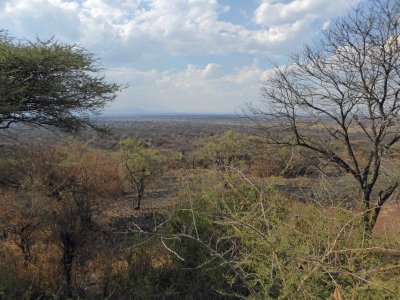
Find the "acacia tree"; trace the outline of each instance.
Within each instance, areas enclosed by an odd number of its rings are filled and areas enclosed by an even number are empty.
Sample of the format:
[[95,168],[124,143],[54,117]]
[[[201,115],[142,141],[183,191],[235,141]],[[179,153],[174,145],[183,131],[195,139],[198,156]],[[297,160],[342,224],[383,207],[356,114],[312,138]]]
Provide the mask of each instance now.
[[0,129],[6,129],[14,124],[19,123],[59,129],[67,131],[76,130],[89,126],[98,129],[91,121],[91,117],[101,109],[109,102],[113,100],[120,88],[117,84],[107,82],[100,74],[102,70],[93,54],[77,45],[64,44],[52,39],[45,41],[37,40],[33,42],[27,41],[18,41],[8,37],[5,31],[0,31]]
[[[383,158],[400,139],[399,125],[400,117],[400,0],[374,0],[353,10],[345,17],[337,20],[328,30],[324,31],[320,40],[305,47],[303,51],[290,56],[290,64],[283,66],[276,66],[263,84],[261,106],[251,108],[255,114],[269,119],[265,126],[268,137],[275,143],[282,145],[303,147],[309,149],[353,176],[357,182],[362,194],[362,200],[365,210],[363,217],[367,232],[371,231],[384,204],[391,196],[398,185],[398,181],[388,182],[383,186],[376,184],[382,173]],[[363,147],[356,146],[363,142]]]
[[146,186],[160,174],[162,160],[161,155],[157,150],[149,148],[145,148],[130,138],[128,138],[121,141],[120,143],[122,150],[122,163],[124,167],[126,178],[132,188],[136,191],[137,195],[136,200],[137,198],[135,209],[140,209],[141,200],[143,197]]

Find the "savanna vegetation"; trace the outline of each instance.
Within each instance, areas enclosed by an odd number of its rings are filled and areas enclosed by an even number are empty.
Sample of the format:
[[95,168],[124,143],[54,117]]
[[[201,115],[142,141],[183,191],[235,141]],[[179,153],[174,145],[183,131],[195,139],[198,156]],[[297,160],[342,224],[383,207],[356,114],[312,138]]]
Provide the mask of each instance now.
[[321,42],[293,56],[292,66],[275,68],[265,83],[261,106],[253,106],[250,118],[219,116],[187,119],[183,117],[112,119],[93,120],[93,115],[115,98],[120,86],[106,81],[93,55],[82,48],[53,41],[18,42],[2,32],[0,43],[0,119],[1,134],[0,161],[0,299],[356,299],[397,299],[400,294],[400,238],[398,188],[400,160],[398,142],[399,51],[398,46],[400,3],[396,1],[374,1],[368,10],[360,8],[331,27]]

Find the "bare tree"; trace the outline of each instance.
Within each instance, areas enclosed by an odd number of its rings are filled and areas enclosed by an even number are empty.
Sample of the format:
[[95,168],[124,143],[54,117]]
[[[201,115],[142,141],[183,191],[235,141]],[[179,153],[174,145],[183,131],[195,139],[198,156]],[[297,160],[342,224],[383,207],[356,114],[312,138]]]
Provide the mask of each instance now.
[[263,87],[260,107],[251,107],[252,113],[269,118],[265,128],[270,140],[280,145],[297,146],[312,150],[320,157],[331,162],[355,178],[362,193],[362,200],[365,210],[363,217],[366,230],[370,233],[383,205],[391,196],[398,186],[398,181],[388,182],[383,186],[377,183],[382,174],[383,159],[400,139],[399,125],[400,117],[400,43],[400,0],[373,0],[353,10],[345,17],[338,20],[327,30],[323,32],[320,40],[305,47],[303,51],[290,55],[290,64],[283,66],[276,66],[267,78]]
[[72,142],[64,153],[65,157],[57,167],[52,177],[47,179],[45,187],[47,187],[46,195],[50,198],[51,204],[49,208],[49,219],[55,238],[58,242],[62,253],[61,264],[66,285],[66,296],[71,297],[75,295],[79,287],[79,282],[75,277],[79,275],[78,268],[88,261],[96,254],[95,245],[99,245],[102,233],[96,225],[95,220],[114,199],[120,195],[120,184],[118,166],[118,162],[100,151],[89,150],[86,145]]
[[91,149],[86,145],[71,140],[66,147],[45,145],[36,143],[19,145],[15,152],[15,166],[18,166],[17,176],[18,180],[18,188],[0,187],[0,231],[12,238],[23,254],[23,263],[26,268],[31,262],[33,266],[44,257],[37,252],[35,245],[48,243],[59,246],[61,275],[65,278],[65,296],[70,297],[75,296],[79,291],[81,281],[77,279],[84,276],[81,270],[88,267],[88,263],[98,254],[98,250],[102,244],[103,233],[96,224],[96,220],[106,208],[114,200],[122,194],[122,184],[119,173],[119,163],[117,159],[103,151]]
[[34,257],[32,249],[36,242],[36,233],[41,224],[41,220],[43,217],[43,208],[37,200],[34,195],[27,193],[22,193],[19,195],[12,191],[8,192],[3,191],[0,195],[0,232],[3,232],[5,236],[10,236],[16,245],[21,251],[23,258],[23,266],[26,268],[32,261]]

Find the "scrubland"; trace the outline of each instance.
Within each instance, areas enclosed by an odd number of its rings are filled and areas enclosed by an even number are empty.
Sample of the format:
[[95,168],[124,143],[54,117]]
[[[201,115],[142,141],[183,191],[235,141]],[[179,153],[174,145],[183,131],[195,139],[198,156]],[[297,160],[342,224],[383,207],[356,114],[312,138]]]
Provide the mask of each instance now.
[[[73,138],[42,131],[32,131],[18,141],[5,139],[1,149],[0,190],[0,299],[7,299],[263,299],[396,299],[399,294],[400,267],[398,261],[400,255],[397,192],[385,205],[372,234],[365,233],[361,216],[363,209],[355,182],[350,176],[309,153],[296,148],[286,148],[271,144],[253,122],[238,118],[148,119],[106,121],[111,133],[101,137],[87,131]],[[136,209],[137,189],[129,180],[126,163],[140,167],[135,176],[146,176],[141,207]],[[382,181],[386,182],[398,175],[399,157],[394,150],[386,160]],[[134,147],[128,148],[119,142],[127,138],[134,141]],[[151,160],[148,155],[157,156],[157,160]]]

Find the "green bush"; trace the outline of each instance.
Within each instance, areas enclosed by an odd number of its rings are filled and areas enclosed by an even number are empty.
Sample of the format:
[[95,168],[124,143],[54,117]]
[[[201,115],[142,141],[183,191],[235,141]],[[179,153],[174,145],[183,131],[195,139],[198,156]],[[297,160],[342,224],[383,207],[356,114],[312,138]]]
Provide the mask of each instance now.
[[[167,245],[186,261],[176,260],[174,264],[178,273],[180,269],[188,268],[200,274],[212,269],[215,277],[206,276],[206,282],[212,283],[211,288],[226,294],[252,298],[295,299],[329,299],[337,288],[344,298],[364,298],[374,294],[378,298],[393,297],[400,292],[396,282],[399,278],[398,270],[391,256],[384,250],[384,246],[399,249],[393,241],[390,245],[382,245],[381,241],[364,239],[363,226],[355,212],[337,207],[332,208],[300,203],[282,197],[266,184],[252,185],[247,180],[231,173],[222,177],[219,173],[205,172],[192,176],[181,196],[182,200],[181,205],[177,207],[169,226],[170,234],[176,238]],[[192,288],[195,273],[188,277],[177,278],[177,287],[181,279]],[[204,282],[195,281],[201,286]]]

